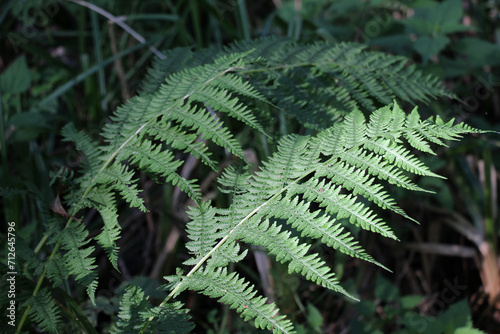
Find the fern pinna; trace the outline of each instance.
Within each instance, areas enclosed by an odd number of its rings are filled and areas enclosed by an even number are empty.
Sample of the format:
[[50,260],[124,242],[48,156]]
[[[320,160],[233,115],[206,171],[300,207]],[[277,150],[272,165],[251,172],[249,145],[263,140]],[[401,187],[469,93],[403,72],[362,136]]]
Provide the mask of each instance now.
[[[256,327],[279,333],[293,333],[293,325],[241,275],[228,269],[228,264],[240,261],[247,255],[246,245],[260,246],[293,271],[320,285],[354,299],[342,287],[332,271],[318,255],[312,252],[306,239],[316,239],[339,252],[383,266],[367,254],[345,226],[350,223],[389,238],[398,239],[389,226],[367,205],[366,201],[409,218],[387,191],[388,184],[411,190],[422,191],[411,179],[411,174],[437,176],[421,163],[409,148],[433,154],[430,144],[444,145],[444,141],[458,139],[463,134],[477,131],[467,126],[443,122],[440,118],[421,120],[415,108],[407,117],[396,102],[378,109],[395,98],[411,102],[446,94],[439,86],[435,78],[425,77],[413,67],[405,65],[406,59],[369,51],[356,44],[327,44],[301,45],[275,37],[248,43],[237,44],[222,50],[210,49],[195,54],[187,49],[173,50],[154,64],[140,94],[118,109],[102,132],[103,143],[99,144],[70,124],[61,131],[66,141],[74,142],[84,159],[77,178],[66,172],[57,173],[69,186],[64,196],[68,219],[64,225],[52,217],[46,234],[36,251],[47,241],[52,244],[52,252],[38,272],[38,283],[28,301],[20,328],[29,314],[43,331],[57,332],[61,321],[61,314],[47,287],[40,288],[45,276],[56,286],[70,276],[86,288],[92,303],[98,286],[95,260],[92,256],[95,246],[90,239],[88,230],[79,218],[88,209],[97,209],[102,219],[102,229],[94,238],[117,270],[120,230],[117,205],[121,199],[146,212],[135,170],[145,172],[157,181],[171,183],[186,193],[196,203],[189,210],[190,222],[185,227],[190,241],[186,244],[191,256],[184,264],[189,271],[167,277],[169,294],[159,306],[151,306],[140,287],[130,285],[126,290],[112,331],[116,333],[141,332],[189,332],[193,328],[183,306],[172,299],[187,288],[219,300],[239,312],[245,320],[253,320]],[[175,155],[178,150],[188,153],[213,170],[219,169],[219,158],[209,148],[210,144],[221,147],[245,161],[243,149],[226,123],[233,118],[272,140],[276,135],[271,136],[260,123],[271,117],[266,111],[288,113],[317,134],[308,136],[293,134],[280,139],[275,153],[254,173],[241,171],[233,167],[224,168],[220,181],[220,192],[230,194],[231,204],[226,208],[219,208],[203,200],[198,181],[184,177],[178,172],[184,162]],[[76,324],[86,332],[89,325],[81,321]],[[291,230],[299,232],[300,236],[292,236]],[[363,112],[370,113],[368,122]]]

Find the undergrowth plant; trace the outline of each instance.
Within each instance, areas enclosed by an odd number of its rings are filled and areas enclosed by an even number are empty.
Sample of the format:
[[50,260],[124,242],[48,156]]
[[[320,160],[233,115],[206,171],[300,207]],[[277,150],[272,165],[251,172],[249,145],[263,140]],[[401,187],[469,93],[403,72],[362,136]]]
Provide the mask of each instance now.
[[[414,191],[426,191],[412,181],[412,175],[439,177],[421,162],[413,151],[433,154],[432,145],[446,145],[446,141],[459,139],[461,135],[479,131],[467,126],[438,118],[421,119],[416,107],[407,115],[395,100],[414,105],[447,94],[436,78],[423,75],[403,57],[368,51],[363,45],[350,43],[330,44],[326,43],[302,44],[279,38],[268,38],[232,45],[222,50],[213,48],[197,52],[182,48],[169,51],[163,60],[156,60],[138,95],[119,107],[101,131],[101,140],[95,140],[69,123],[62,130],[63,140],[73,143],[82,155],[78,172],[65,168],[54,174],[53,181],[65,187],[61,199],[66,210],[51,214],[48,208],[39,208],[46,230],[37,247],[32,250],[20,241],[18,251],[19,272],[23,272],[23,291],[30,291],[20,297],[18,333],[27,328],[30,318],[43,332],[58,333],[66,317],[83,332],[95,332],[76,302],[67,294],[63,306],[54,295],[53,290],[71,277],[84,288],[93,304],[98,285],[97,264],[93,255],[97,246],[103,249],[114,268],[118,270],[120,230],[118,204],[125,201],[132,207],[147,211],[137,173],[143,172],[159,183],[169,183],[180,188],[195,203],[187,210],[190,220],[185,227],[189,240],[186,245],[190,256],[176,272],[166,278],[167,297],[158,305],[151,305],[141,287],[131,285],[126,288],[111,333],[187,333],[193,329],[186,307],[177,299],[184,290],[195,291],[228,305],[256,327],[278,333],[294,333],[293,325],[273,302],[269,304],[249,280],[229,266],[244,259],[250,246],[259,246],[281,263],[287,264],[290,273],[297,273],[317,284],[356,301],[342,286],[326,263],[310,249],[310,240],[317,240],[337,251],[385,267],[370,256],[355,239],[350,229],[352,225],[397,240],[391,228],[377,213],[378,208],[394,212],[412,220],[397,204],[388,189],[395,186]],[[219,191],[231,199],[228,207],[219,207],[205,200],[197,180],[183,177],[180,172],[184,162],[176,152],[188,153],[213,170],[220,170],[222,148],[240,159],[220,172]],[[236,138],[237,129],[227,126],[235,120],[251,130],[252,138],[266,138],[267,144],[277,148],[255,172],[248,165],[242,145]],[[306,129],[304,134],[279,135],[266,131],[265,122],[276,114],[294,118]],[[103,220],[99,231],[90,230],[83,222],[84,216],[95,209]],[[50,251],[45,259],[38,255],[42,248]],[[16,189],[3,189],[5,194]]]

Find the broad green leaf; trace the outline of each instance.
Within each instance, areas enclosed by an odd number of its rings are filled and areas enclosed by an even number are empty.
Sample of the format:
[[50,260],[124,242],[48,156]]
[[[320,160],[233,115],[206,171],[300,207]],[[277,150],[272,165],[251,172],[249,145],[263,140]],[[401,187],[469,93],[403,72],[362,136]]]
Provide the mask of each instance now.
[[24,55],[17,58],[14,63],[9,66],[5,72],[0,75],[0,86],[2,94],[17,94],[22,93],[29,89],[31,82],[32,78],[32,74],[27,65],[26,61],[26,57]]

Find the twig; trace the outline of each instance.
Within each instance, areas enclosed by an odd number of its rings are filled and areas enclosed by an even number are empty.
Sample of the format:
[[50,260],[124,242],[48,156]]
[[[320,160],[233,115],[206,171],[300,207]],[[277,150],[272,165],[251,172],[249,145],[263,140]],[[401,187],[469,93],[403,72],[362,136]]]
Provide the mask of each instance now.
[[[125,101],[130,99],[131,97],[130,91],[128,86],[126,77],[124,69],[120,58],[117,58],[114,63],[117,75],[120,83],[123,99],[124,97]],[[113,21],[108,21],[108,30],[110,38],[110,44],[113,55],[116,55],[118,51],[117,52],[116,40],[114,30],[114,26],[110,23]]]
[[[69,1],[82,6],[86,7],[107,18],[118,25],[127,32],[138,41],[142,44],[145,44],[146,42],[145,38],[143,37],[128,25],[121,19],[115,16],[103,9],[97,6],[86,1],[80,0],[69,0]],[[157,56],[161,59],[167,59],[155,46],[149,46],[150,50]]]

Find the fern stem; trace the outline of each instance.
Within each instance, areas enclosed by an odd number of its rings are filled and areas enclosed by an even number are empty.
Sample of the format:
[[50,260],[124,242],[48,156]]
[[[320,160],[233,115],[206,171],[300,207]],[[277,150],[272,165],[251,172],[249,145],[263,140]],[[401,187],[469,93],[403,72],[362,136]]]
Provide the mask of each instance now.
[[25,321],[26,321],[27,317],[32,305],[30,303],[23,314],[22,318],[21,318],[20,322],[16,331],[16,334],[22,333],[21,332],[21,330]]

